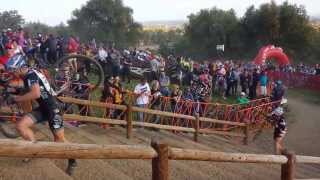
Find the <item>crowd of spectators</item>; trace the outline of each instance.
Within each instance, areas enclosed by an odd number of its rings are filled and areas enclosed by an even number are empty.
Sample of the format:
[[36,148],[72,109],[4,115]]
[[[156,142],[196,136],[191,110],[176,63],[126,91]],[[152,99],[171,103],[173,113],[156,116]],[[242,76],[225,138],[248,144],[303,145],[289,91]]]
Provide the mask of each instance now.
[[[101,101],[106,101],[117,104],[124,104],[124,94],[132,91],[136,96],[136,105],[140,107],[146,107],[149,103],[153,109],[159,109],[160,99],[158,98],[163,96],[170,97],[172,111],[174,111],[177,102],[182,99],[197,102],[210,102],[213,95],[218,95],[225,99],[229,97],[238,97],[238,102],[244,104],[253,99],[266,96],[270,93],[267,87],[270,82],[266,72],[270,69],[274,69],[286,72],[300,72],[308,74],[319,75],[320,71],[319,63],[314,67],[307,66],[301,63],[297,66],[288,66],[280,68],[269,65],[257,66],[251,63],[230,60],[224,61],[220,60],[210,61],[194,61],[188,58],[171,55],[167,57],[156,55],[146,50],[139,50],[135,48],[123,49],[116,49],[113,43],[108,45],[101,43],[97,45],[94,39],[87,43],[81,43],[79,38],[71,36],[67,38],[62,36],[58,37],[51,34],[44,34],[38,33],[34,35],[25,32],[21,28],[16,31],[9,29],[3,30],[0,39],[0,58],[1,64],[5,64],[8,59],[18,54],[27,56],[29,61],[31,60],[43,67],[47,68],[49,64],[54,64],[58,59],[68,54],[81,54],[94,58],[100,63],[103,68],[105,78],[104,87],[102,91]],[[141,80],[131,91],[124,89],[124,83],[131,83],[131,79],[137,79],[137,76]],[[76,75],[75,80],[80,84],[88,84],[89,80],[85,79],[85,75],[80,73]],[[86,92],[82,87],[75,87],[79,94]],[[77,61],[71,61],[70,64],[77,69]],[[113,115],[116,118],[120,116],[122,112],[114,112]],[[84,99],[88,98],[88,95],[79,97]],[[143,114],[140,114],[140,119],[143,119]],[[257,96],[257,90],[261,93]]]

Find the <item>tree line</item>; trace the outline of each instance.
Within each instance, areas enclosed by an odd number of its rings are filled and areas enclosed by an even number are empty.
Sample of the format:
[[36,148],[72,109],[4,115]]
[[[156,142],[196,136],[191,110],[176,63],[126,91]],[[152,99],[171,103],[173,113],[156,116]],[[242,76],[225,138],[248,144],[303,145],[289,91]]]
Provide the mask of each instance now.
[[[252,60],[262,46],[271,44],[282,47],[291,59],[296,62],[300,61],[319,62],[320,54],[320,32],[311,25],[309,17],[304,6],[300,6],[286,2],[278,6],[273,0],[271,3],[262,4],[259,8],[252,6],[249,7],[243,17],[238,18],[233,9],[225,11],[217,8],[205,9],[197,13],[188,16],[189,21],[184,28],[184,33],[175,44],[174,48],[170,48],[162,46],[164,52],[180,54],[197,58],[231,58]],[[216,51],[216,45],[225,44],[225,52]]]

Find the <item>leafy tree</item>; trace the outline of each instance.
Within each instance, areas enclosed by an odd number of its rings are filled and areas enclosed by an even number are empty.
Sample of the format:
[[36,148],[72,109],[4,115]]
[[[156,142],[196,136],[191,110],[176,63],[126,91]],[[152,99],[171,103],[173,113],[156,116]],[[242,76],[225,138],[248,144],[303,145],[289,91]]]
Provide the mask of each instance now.
[[0,12],[0,29],[5,29],[10,28],[14,30],[15,30],[19,28],[24,24],[24,20],[21,15],[18,14],[18,11],[14,10],[10,10],[12,11],[6,11]]
[[186,31],[185,35],[188,40],[192,46],[190,49],[196,47],[199,53],[203,54],[209,57],[217,57],[218,55],[216,50],[216,45],[221,44],[225,44],[226,50],[232,49],[234,45],[238,45],[237,37],[232,35],[239,32],[239,22],[235,14],[234,10],[224,11],[225,10],[220,10],[216,8],[213,8],[209,10],[202,10],[196,14],[192,14],[188,17],[189,19],[189,23],[184,30]]
[[142,30],[141,25],[135,22],[134,21],[132,15],[133,11],[129,8],[124,6],[121,0],[89,0],[86,5],[81,8],[74,11],[72,19],[68,22],[72,30],[79,36],[86,40],[89,40],[93,38],[99,39],[103,42],[116,42],[116,45],[121,46],[130,44],[134,44],[138,42],[140,33]]
[[280,8],[280,14],[279,18],[280,26],[280,33],[281,37],[279,41],[279,44],[285,47],[290,53],[294,57],[299,58],[304,58],[308,56],[313,37],[317,36],[316,33],[313,33],[313,29],[310,24],[309,18],[305,9],[303,6],[291,5],[286,1]]

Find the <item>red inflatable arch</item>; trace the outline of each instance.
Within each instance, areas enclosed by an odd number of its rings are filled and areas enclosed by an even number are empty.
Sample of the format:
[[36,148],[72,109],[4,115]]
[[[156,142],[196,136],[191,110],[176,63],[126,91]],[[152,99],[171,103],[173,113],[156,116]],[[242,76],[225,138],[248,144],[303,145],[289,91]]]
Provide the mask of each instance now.
[[255,57],[254,62],[256,65],[260,65],[264,64],[266,60],[268,60],[272,58],[276,59],[277,63],[281,66],[287,65],[291,63],[290,62],[288,56],[283,52],[282,48],[278,47],[276,47],[273,45],[267,45],[269,46],[262,47],[259,52],[257,56]]

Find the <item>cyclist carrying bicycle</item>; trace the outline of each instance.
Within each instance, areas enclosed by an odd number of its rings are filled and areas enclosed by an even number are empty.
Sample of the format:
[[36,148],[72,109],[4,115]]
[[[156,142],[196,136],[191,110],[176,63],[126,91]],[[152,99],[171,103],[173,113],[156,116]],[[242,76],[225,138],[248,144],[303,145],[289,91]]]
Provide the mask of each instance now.
[[268,115],[269,120],[274,126],[274,143],[275,153],[278,154],[282,154],[280,153],[284,150],[283,143],[283,139],[287,132],[287,126],[284,115],[284,111],[282,107],[280,106],[278,106],[272,113]]
[[[54,137],[54,142],[67,142],[64,135],[63,120],[61,112],[60,113],[59,103],[55,93],[45,76],[41,73],[35,70],[28,68],[24,59],[19,59],[11,58],[6,64],[6,70],[13,73],[18,77],[19,77],[24,81],[14,86],[22,87],[27,91],[22,95],[12,95],[8,98],[8,102],[12,103],[30,101],[36,101],[39,106],[31,111],[32,112],[26,114],[17,122],[16,127],[18,131],[22,136],[26,140],[34,142],[36,141],[34,134],[31,128],[34,124],[47,121]],[[68,159],[68,167],[66,171],[70,176],[74,170],[76,163],[75,159]]]

